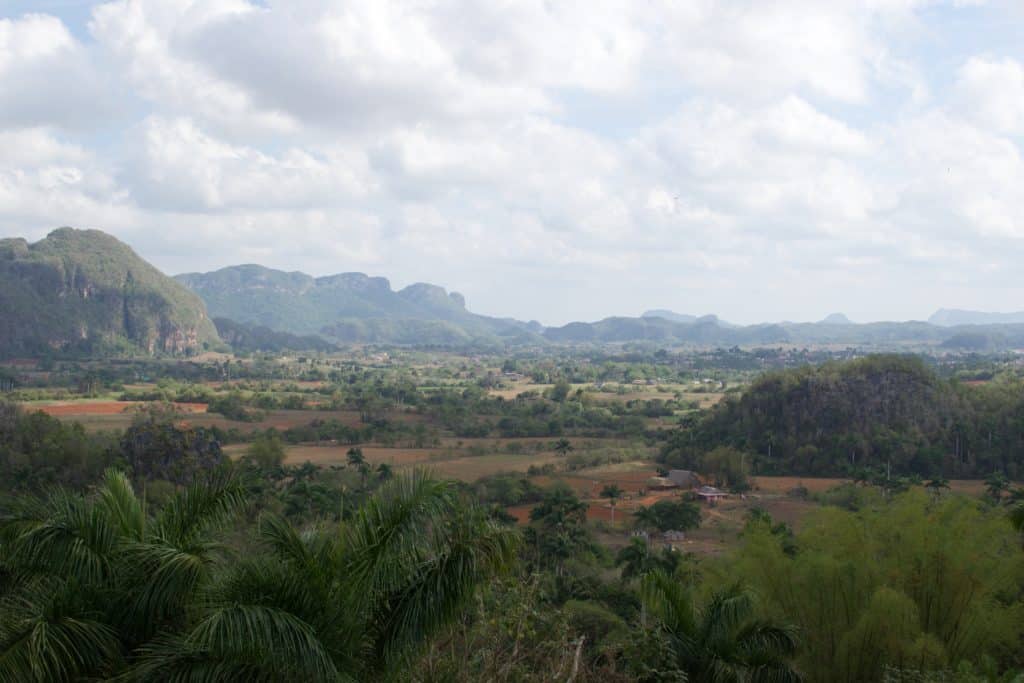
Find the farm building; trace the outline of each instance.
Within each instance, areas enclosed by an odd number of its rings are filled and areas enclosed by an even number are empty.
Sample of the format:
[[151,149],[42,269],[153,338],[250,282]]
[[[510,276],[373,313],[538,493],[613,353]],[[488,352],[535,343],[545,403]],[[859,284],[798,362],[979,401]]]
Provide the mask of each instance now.
[[729,494],[715,487],[709,486],[702,486],[696,491],[696,495],[712,506],[716,505],[719,499],[727,498]]
[[699,477],[693,472],[688,470],[674,469],[669,471],[668,478],[674,482],[679,487],[688,489],[697,488],[701,483]]

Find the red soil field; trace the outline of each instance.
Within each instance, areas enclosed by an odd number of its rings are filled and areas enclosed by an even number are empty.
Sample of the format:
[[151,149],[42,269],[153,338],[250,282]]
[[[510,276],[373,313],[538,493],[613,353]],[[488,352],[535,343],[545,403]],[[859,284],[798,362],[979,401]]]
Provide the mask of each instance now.
[[[52,416],[99,415],[113,415],[130,411],[133,406],[145,404],[147,402],[133,401],[99,401],[93,402],[61,403],[28,408],[32,410],[37,410]],[[175,407],[182,412],[194,414],[206,413],[208,405],[200,403],[174,403]]]

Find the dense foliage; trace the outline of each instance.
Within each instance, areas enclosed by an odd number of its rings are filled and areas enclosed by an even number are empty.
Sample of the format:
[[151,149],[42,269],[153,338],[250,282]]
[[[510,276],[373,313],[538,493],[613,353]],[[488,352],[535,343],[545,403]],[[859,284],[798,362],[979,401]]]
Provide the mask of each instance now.
[[401,669],[437,629],[447,623],[486,578],[511,562],[514,537],[461,500],[452,486],[417,475],[395,479],[364,504],[349,524],[300,532],[278,517],[263,516],[243,547],[224,545],[222,528],[244,505],[244,487],[225,472],[182,490],[154,514],[149,516],[125,475],[110,471],[95,495],[78,495],[55,491],[44,500],[21,499],[0,516],[3,582],[0,586],[0,680],[46,682],[117,676],[124,680],[255,681],[309,681],[370,680]]
[[841,476],[860,468],[871,468],[891,474],[945,475],[951,477],[982,477],[999,470],[1014,479],[1024,473],[1024,386],[1018,382],[996,382],[982,386],[969,386],[941,378],[916,357],[881,355],[848,362],[769,373],[755,381],[739,398],[727,401],[673,435],[661,455],[667,464],[701,470],[704,456],[723,444],[748,454],[748,466],[759,473]]

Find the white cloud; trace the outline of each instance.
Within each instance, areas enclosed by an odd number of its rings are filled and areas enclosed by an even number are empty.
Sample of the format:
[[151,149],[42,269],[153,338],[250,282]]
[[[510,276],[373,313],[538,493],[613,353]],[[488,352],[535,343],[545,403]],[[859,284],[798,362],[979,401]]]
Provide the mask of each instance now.
[[288,149],[278,156],[271,156],[250,147],[232,145],[212,138],[187,119],[168,120],[151,116],[140,124],[132,141],[134,152],[125,171],[124,182],[132,186],[136,197],[143,206],[159,209],[194,211],[248,210],[255,208],[293,208],[299,210],[311,206],[329,206],[364,195],[369,181],[365,160],[356,155],[328,151],[318,156],[298,148]]
[[30,14],[16,19],[0,18],[0,126],[28,126],[53,125],[77,129],[85,128],[112,114],[113,110],[111,87],[95,63],[91,54],[74,38],[61,21],[51,16]]
[[1024,129],[1024,52],[981,54],[957,35],[957,3],[922,0],[775,0],[646,0],[471,2],[467,0],[115,0],[96,5],[86,30],[73,30],[53,16],[0,17],[0,223],[8,233],[38,236],[46,227],[67,224],[111,229],[170,271],[191,270],[247,261],[323,273],[359,269],[387,275],[397,283],[430,280],[464,291],[474,309],[554,322],[667,306],[749,320],[826,314],[877,290],[878,315],[923,315],[960,287],[999,293],[1010,306],[1023,287],[1011,283],[1014,263],[1024,256],[1021,139]]
[[1012,58],[994,59],[983,57],[972,57],[957,72],[957,88],[961,106],[965,114],[982,125],[1001,133],[1013,135],[1024,135],[1024,64]]

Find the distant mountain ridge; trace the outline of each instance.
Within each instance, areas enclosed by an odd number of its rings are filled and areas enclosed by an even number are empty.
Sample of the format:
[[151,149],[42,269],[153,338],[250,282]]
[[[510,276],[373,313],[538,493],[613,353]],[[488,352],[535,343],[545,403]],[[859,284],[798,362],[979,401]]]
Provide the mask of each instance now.
[[544,329],[544,339],[558,343],[612,343],[634,341],[648,341],[666,344],[681,343],[705,345],[772,344],[791,342],[791,336],[781,325],[770,324],[741,327],[724,325],[714,316],[705,316],[690,322],[676,322],[660,316],[639,317],[641,318],[614,317],[591,323],[576,322],[555,328]]
[[989,312],[955,309],[940,309],[927,319],[930,324],[946,327],[962,325],[989,325],[1012,324],[1024,324],[1024,311],[1007,313]]
[[717,315],[711,314],[696,316],[686,314],[682,314],[666,309],[653,309],[644,312],[640,318],[661,318],[672,322],[692,324],[693,323],[714,323],[726,328],[736,328],[740,326],[721,320]]
[[644,312],[641,316],[643,318],[661,318],[672,322],[685,323],[692,323],[697,321],[698,317],[693,315],[683,314],[677,313],[673,311],[665,309],[653,309]]
[[35,244],[18,237],[0,240],[0,355],[37,355],[47,352],[97,354],[124,353],[192,355],[221,342],[200,298],[138,256],[130,247],[102,231],[59,228]]
[[386,278],[351,272],[323,277],[275,270],[256,265],[235,266],[208,273],[188,273],[170,279],[115,238],[100,231],[60,228],[33,245],[20,238],[0,239],[0,357],[57,353],[101,355],[145,354],[186,356],[222,346],[221,336],[238,350],[329,351],[344,343],[374,343],[452,347],[647,343],[666,346],[684,344],[707,347],[741,345],[818,344],[909,349],[922,346],[959,351],[1024,349],[1024,314],[940,310],[928,321],[854,323],[839,313],[816,323],[774,323],[740,326],[721,321],[715,315],[692,316],[661,309],[649,310],[639,317],[611,317],[593,322],[574,322],[556,327],[476,314],[468,310],[463,296],[433,284],[417,283],[394,292]]
[[477,342],[508,342],[521,343],[541,341],[531,325],[512,320],[487,317],[469,312],[462,295],[428,283],[415,283],[395,292],[386,278],[351,272],[317,278],[300,272],[286,272],[251,264],[224,268],[210,273],[189,273],[176,276],[176,280],[203,298],[212,316],[300,335],[316,334],[337,342],[367,342],[456,345]]

